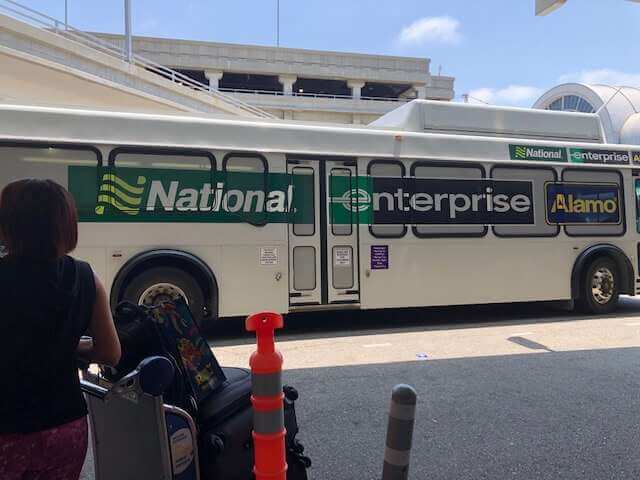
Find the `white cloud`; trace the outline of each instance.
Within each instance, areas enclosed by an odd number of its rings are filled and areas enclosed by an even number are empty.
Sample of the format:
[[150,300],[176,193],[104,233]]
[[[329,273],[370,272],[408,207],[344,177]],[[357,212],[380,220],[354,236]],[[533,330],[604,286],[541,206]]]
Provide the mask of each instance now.
[[612,69],[602,69],[584,70],[579,72],[562,75],[559,79],[560,83],[576,82],[590,84],[602,84],[616,86],[640,86],[640,73],[628,73]]
[[530,107],[538,97],[542,96],[543,90],[537,87],[522,85],[510,85],[502,89],[490,88],[480,88],[472,90],[468,94],[470,103],[486,103],[494,105],[521,106]]
[[462,39],[462,35],[460,32],[460,22],[452,17],[446,16],[438,17],[425,17],[417,20],[402,29],[397,40],[401,45],[420,45],[430,43],[458,44]]

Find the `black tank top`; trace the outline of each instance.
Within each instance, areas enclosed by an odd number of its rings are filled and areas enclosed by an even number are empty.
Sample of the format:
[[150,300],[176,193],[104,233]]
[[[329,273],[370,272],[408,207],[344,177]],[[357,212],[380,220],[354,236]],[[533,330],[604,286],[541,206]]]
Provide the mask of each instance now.
[[0,433],[28,433],[56,427],[80,418],[88,412],[80,388],[76,360],[76,349],[79,338],[86,330],[92,313],[96,295],[95,284],[92,271],[89,265],[66,256],[55,261],[36,264],[7,257],[0,261],[0,294],[2,298],[0,310]]

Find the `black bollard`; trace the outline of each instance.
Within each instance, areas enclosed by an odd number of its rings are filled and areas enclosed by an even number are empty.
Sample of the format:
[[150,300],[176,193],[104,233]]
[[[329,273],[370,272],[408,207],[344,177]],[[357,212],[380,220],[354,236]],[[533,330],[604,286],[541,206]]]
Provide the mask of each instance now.
[[410,385],[400,384],[393,387],[388,423],[383,469],[382,480],[407,480],[409,467],[417,397],[416,391]]

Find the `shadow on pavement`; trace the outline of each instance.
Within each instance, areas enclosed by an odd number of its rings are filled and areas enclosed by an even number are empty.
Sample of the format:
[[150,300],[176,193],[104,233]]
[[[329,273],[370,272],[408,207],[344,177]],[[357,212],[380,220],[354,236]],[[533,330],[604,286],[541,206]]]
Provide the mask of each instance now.
[[506,338],[508,341],[532,350],[541,350],[549,352],[553,352],[553,350],[542,344],[531,340],[521,336],[514,336]]
[[[549,302],[495,304],[443,307],[412,308],[381,310],[352,310],[294,313],[285,316],[285,329],[278,332],[278,340],[329,338],[347,335],[351,336],[370,335],[378,333],[401,333],[414,331],[453,330],[459,328],[478,328],[497,325],[507,326],[534,323],[538,324],[586,319],[592,318],[588,315],[563,310],[557,303]],[[255,338],[244,331],[244,318],[224,318],[214,327],[208,335],[209,340],[220,346],[250,344],[255,342]],[[640,316],[640,301],[628,297],[621,299],[620,307],[615,313],[598,318]]]
[[298,409],[302,440],[314,462],[312,479],[371,479],[380,477],[388,406],[391,388],[398,383],[409,383],[415,387],[419,396],[410,473],[411,479],[630,479],[640,477],[640,458],[637,453],[640,436],[640,348],[568,352],[547,352],[517,355],[296,370],[285,371],[285,380],[300,390]]

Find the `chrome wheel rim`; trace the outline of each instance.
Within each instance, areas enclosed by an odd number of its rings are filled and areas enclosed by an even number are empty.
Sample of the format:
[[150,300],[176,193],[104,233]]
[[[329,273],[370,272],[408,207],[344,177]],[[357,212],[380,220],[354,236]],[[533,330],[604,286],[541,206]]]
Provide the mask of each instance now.
[[188,304],[188,299],[183,290],[174,284],[168,283],[158,283],[147,288],[140,296],[138,300],[138,305],[153,306],[163,302],[172,301],[181,298]]
[[592,295],[593,298],[598,304],[603,305],[611,301],[614,295],[614,276],[612,271],[606,267],[600,267],[593,274],[591,283]]

